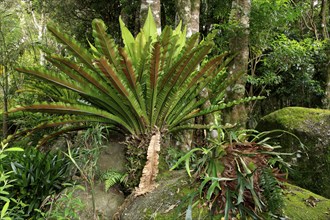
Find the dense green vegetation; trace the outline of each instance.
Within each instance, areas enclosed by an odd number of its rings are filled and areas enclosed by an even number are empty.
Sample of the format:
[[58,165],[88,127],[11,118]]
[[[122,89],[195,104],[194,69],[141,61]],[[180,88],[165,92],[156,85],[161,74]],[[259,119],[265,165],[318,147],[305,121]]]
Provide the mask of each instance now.
[[[209,207],[209,215],[220,216],[229,219],[234,217],[259,219],[284,216],[281,184],[287,165],[269,142],[269,138],[252,130],[261,117],[282,107],[295,106],[329,109],[330,103],[330,44],[328,27],[330,22],[330,0],[302,0],[230,0],[220,1],[208,0],[116,1],[40,0],[0,0],[0,73],[2,132],[0,158],[0,219],[76,218],[83,206],[79,200],[72,200],[73,194],[68,192],[57,198],[60,192],[68,185],[84,184],[92,194],[94,219],[98,218],[96,210],[94,189],[96,181],[105,181],[106,189],[115,184],[127,195],[131,193],[136,196],[147,193],[155,188],[159,165],[162,172],[176,164],[175,168],[185,168],[200,186],[198,195],[191,198],[191,203],[201,201]],[[127,166],[125,174],[113,171],[102,173],[96,167],[99,150],[103,143],[109,142],[110,136],[125,137]],[[290,119],[294,128],[301,118]],[[70,200],[71,205],[65,208],[58,208]],[[117,217],[121,215],[122,206],[117,213]]]

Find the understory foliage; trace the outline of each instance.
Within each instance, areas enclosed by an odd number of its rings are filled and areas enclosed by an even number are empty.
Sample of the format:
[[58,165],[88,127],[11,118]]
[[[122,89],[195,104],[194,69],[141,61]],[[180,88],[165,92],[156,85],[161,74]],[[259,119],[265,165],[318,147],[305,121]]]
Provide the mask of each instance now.
[[[194,175],[200,183],[199,191],[200,199],[207,204],[213,216],[221,216],[227,219],[237,218],[240,219],[246,219],[250,217],[254,219],[261,219],[272,216],[282,216],[283,204],[281,182],[285,181],[286,174],[282,170],[288,166],[280,157],[281,153],[273,152],[278,147],[273,147],[265,142],[269,139],[264,136],[270,132],[260,133],[253,130],[247,130],[236,132],[229,132],[227,135],[219,129],[220,133],[219,139],[215,140],[211,140],[211,144],[204,148],[195,148],[179,159],[178,162],[170,169],[175,169],[179,164],[185,161],[188,174],[190,175],[190,166],[194,167],[195,171]],[[191,165],[191,157],[196,154],[196,158]]]
[[[62,184],[70,180],[71,174],[71,167],[69,159],[61,152],[53,152],[43,153],[32,147],[24,149],[24,152],[8,152],[5,158],[1,161],[3,164],[2,169],[7,172],[8,179],[11,180],[10,187],[7,191],[7,197],[16,202],[11,202],[10,207],[12,210],[10,217],[17,219],[23,219],[38,215],[34,210],[41,208],[46,208],[44,203],[48,196],[56,194],[65,188]],[[1,200],[0,202],[0,207],[4,204]]]
[[1,206],[0,213],[0,219],[6,220],[10,220],[11,218],[11,214],[17,212],[11,205],[14,203],[18,204],[16,206],[20,204],[15,199],[10,197],[9,195],[14,184],[15,180],[11,178],[12,171],[6,170],[3,165],[4,164],[4,160],[7,156],[8,153],[13,152],[20,152],[24,150],[21,148],[15,147],[7,148],[9,144],[3,144],[5,143],[1,142],[0,157],[0,208]]

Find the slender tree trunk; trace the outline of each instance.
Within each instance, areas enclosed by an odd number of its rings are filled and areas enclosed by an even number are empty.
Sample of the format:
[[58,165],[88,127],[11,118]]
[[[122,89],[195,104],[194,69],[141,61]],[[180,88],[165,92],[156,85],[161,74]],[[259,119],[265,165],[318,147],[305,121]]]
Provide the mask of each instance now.
[[141,27],[144,23],[148,12],[148,8],[150,7],[152,11],[156,24],[158,33],[159,35],[161,32],[161,7],[160,0],[141,0],[140,17],[140,21]]
[[200,24],[200,0],[191,0],[191,18],[190,22],[191,30],[192,34],[199,32]]
[[322,0],[321,9],[320,18],[321,16],[321,24],[323,39],[325,39],[329,38],[329,34],[327,28],[327,16],[329,16],[327,5],[327,0]]
[[6,139],[8,135],[8,100],[9,82],[8,75],[6,67],[3,67],[3,73],[2,73],[4,76],[3,95],[3,116],[2,121],[3,127],[2,125],[3,135],[2,133],[3,139]]
[[180,21],[181,19],[183,26],[186,26],[187,28],[187,37],[189,37],[193,34],[191,24],[190,22],[192,14],[191,13],[191,5],[192,7],[191,1],[193,0],[176,0],[176,3],[177,13]]
[[[329,60],[329,61],[326,65],[326,80],[325,84],[326,82],[325,89],[325,96],[322,101],[323,103],[323,107],[326,109],[330,109],[330,58]],[[329,53],[328,57],[329,59],[330,57],[330,53]]]
[[[228,87],[227,94],[228,100],[234,100],[243,98],[245,96],[245,92],[246,78],[248,69],[249,53],[249,22],[251,6],[251,0],[233,0],[232,5],[231,14],[230,18],[231,22],[239,25],[239,30],[235,30],[235,36],[230,39],[229,46],[232,52],[237,54],[228,69],[231,76],[235,78],[239,74],[244,74],[240,77],[239,77],[235,84],[229,88]],[[244,104],[240,105],[236,105],[224,115],[224,121],[227,123],[233,124],[237,123],[238,126],[244,128],[246,124],[247,120],[247,112],[246,108]]]
[[187,37],[189,37],[193,34],[199,32],[200,8],[200,0],[176,0],[176,2],[177,12],[180,20],[182,21],[183,25],[187,27]]
[[[38,42],[41,43],[42,43],[43,40],[46,32],[46,18],[44,10],[44,5],[43,7],[44,2],[43,4],[42,2],[40,19],[38,20],[34,11],[33,10],[33,9],[30,10],[33,20],[33,23],[35,27],[38,31]],[[40,56],[39,61],[40,65],[43,65],[45,61],[45,55],[41,49],[40,51]],[[32,4],[32,2],[29,3]],[[32,5],[30,6],[32,7]]]
[[[199,32],[200,26],[200,0],[177,0],[176,3],[178,16],[187,29],[187,38],[196,33]],[[182,147],[187,149],[191,149],[192,142],[193,138],[196,144],[200,146],[205,143],[202,141],[205,140],[205,132],[201,130],[195,133],[195,135],[193,131],[184,131],[182,135],[183,135],[183,143],[179,143],[184,146]],[[209,124],[213,123],[214,119],[213,115],[208,115],[208,116],[196,118],[196,124]],[[207,88],[204,88],[199,95],[200,98],[207,98],[209,97]],[[212,104],[208,100],[202,107],[202,109],[208,108]],[[193,119],[187,123],[195,123]]]
[[[321,23],[323,39],[328,39],[328,45],[330,42],[329,37],[329,33],[327,27],[327,18],[329,21],[330,7],[330,1],[328,0],[322,0],[321,10],[320,15],[321,19]],[[326,72],[327,70],[326,77],[326,81],[325,96],[323,100],[323,107],[327,109],[330,109],[330,60],[326,65]],[[330,59],[330,55],[328,55],[329,60]]]

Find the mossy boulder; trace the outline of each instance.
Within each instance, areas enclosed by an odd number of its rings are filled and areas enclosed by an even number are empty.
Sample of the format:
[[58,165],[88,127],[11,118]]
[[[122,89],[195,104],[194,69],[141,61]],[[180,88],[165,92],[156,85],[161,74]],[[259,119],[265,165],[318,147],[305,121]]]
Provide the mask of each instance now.
[[[189,178],[187,174],[183,170],[164,173],[158,182],[159,186],[151,192],[145,195],[132,199],[126,207],[121,216],[121,219],[126,220],[138,219],[139,220],[146,220],[153,219],[157,220],[180,219],[185,219],[186,212],[192,196],[198,194],[198,183],[192,182],[193,178]],[[285,184],[284,187],[284,214],[291,220],[330,220],[330,200],[299,187],[289,184]],[[209,213],[207,207],[199,205],[204,203],[200,200],[198,205],[192,207],[192,219],[213,219],[208,215]]]
[[295,152],[296,156],[287,160],[292,163],[293,170],[290,174],[290,179],[292,179],[295,184],[324,196],[330,198],[330,131],[330,110],[313,109],[298,107],[289,107],[274,112],[262,118],[256,128],[259,131],[266,131],[279,129],[287,131],[297,136],[304,145],[302,149],[299,142],[293,135],[285,134],[281,135],[278,141],[282,147],[281,151],[288,152]]
[[[130,201],[128,206],[124,210],[121,216],[121,220],[125,220],[140,219],[138,220],[151,219],[163,220],[174,219],[185,219],[185,213],[189,205],[191,196],[196,195],[197,191],[197,186],[192,182],[193,178],[189,178],[185,171],[174,171],[162,173],[158,181],[158,187],[151,192],[145,195],[134,198]],[[207,211],[204,209],[200,209],[197,207],[192,207],[192,215],[193,219],[207,219]]]
[[290,220],[330,220],[330,200],[323,197],[315,194],[309,191],[294,185],[286,184],[285,195],[285,206],[284,211],[285,215],[289,217]]

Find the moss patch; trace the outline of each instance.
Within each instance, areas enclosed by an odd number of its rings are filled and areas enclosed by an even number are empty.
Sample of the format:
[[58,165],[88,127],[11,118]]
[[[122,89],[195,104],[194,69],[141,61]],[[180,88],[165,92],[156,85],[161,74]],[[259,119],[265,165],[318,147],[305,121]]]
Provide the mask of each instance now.
[[298,107],[289,107],[274,112],[262,118],[256,128],[258,131],[267,131],[277,129],[285,130],[297,136],[305,146],[305,149],[302,149],[298,140],[290,134],[281,134],[280,138],[276,141],[283,147],[280,151],[295,153],[293,152],[302,151],[293,158],[286,158],[286,160],[292,164],[293,171],[290,173],[289,178],[294,181],[295,184],[324,196],[330,199],[330,174],[330,110],[314,109]]
[[288,184],[286,184],[287,188],[285,191],[285,214],[292,220],[330,220],[330,200],[306,190],[299,187]]
[[320,123],[322,124],[325,118],[330,118],[330,112],[329,110],[319,109],[314,109],[299,107],[288,107],[274,112],[262,118],[262,121],[266,121],[271,123],[275,123],[279,125],[282,125],[284,129],[285,128],[293,131],[294,130],[299,130],[301,129],[305,131],[309,131],[303,126],[307,123]]

